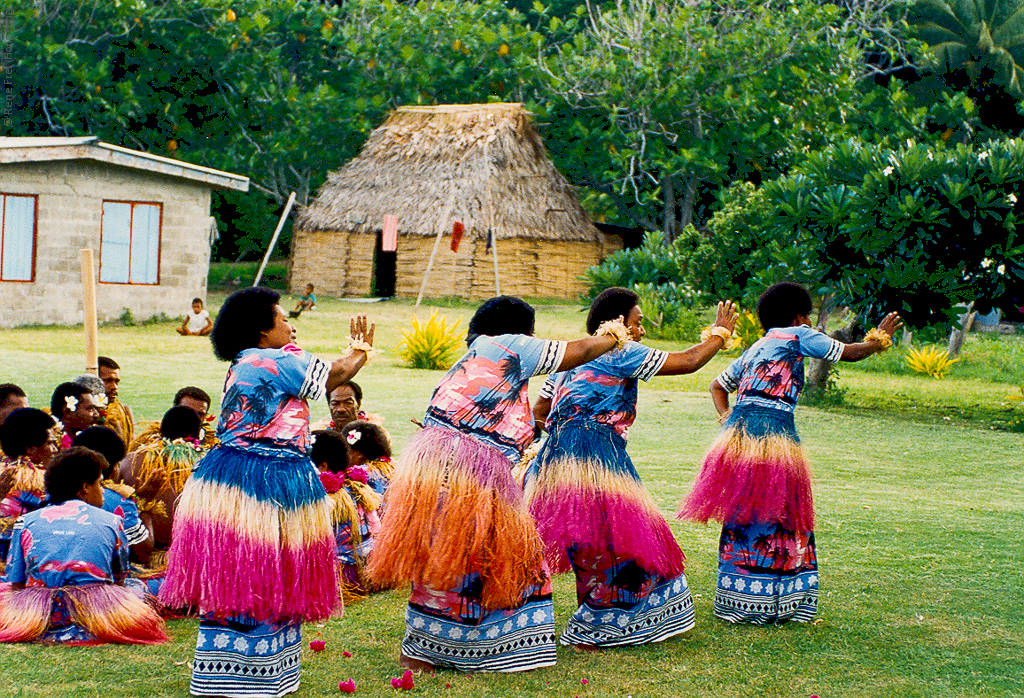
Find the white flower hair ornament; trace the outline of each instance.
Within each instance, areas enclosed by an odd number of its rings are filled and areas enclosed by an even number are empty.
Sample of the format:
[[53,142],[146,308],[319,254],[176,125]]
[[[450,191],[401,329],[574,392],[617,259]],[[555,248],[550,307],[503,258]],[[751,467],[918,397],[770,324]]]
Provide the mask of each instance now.
[[99,394],[93,393],[94,402],[101,408],[107,408],[109,400],[105,394]]
[[70,413],[76,411],[79,403],[78,397],[68,395],[64,397],[65,406]]
[[357,443],[362,437],[362,432],[358,430],[354,430],[349,432],[346,436],[346,440],[349,445],[353,445]]

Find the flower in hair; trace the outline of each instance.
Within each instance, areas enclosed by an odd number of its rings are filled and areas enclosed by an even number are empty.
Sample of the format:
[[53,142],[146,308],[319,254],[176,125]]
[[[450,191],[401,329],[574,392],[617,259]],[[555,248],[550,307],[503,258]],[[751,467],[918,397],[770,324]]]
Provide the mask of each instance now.
[[71,412],[76,411],[79,403],[78,397],[68,395],[64,399],[65,403],[65,407]]
[[357,443],[362,437],[361,431],[357,430],[352,430],[346,435],[346,439],[349,445],[353,445]]

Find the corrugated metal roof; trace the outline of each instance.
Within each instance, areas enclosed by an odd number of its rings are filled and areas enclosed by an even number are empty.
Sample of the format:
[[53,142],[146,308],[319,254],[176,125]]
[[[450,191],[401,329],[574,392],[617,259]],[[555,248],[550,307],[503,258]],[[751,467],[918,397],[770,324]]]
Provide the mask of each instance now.
[[35,137],[0,137],[0,165],[8,163],[87,159],[135,169],[143,170],[205,183],[215,188],[232,189],[245,192],[249,187],[249,179],[243,176],[122,147],[99,141],[96,136],[69,138]]

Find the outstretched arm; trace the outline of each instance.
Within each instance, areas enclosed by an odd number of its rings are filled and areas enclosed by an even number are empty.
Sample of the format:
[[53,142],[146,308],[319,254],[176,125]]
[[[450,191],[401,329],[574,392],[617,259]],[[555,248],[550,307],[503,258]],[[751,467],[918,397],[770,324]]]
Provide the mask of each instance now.
[[359,314],[350,319],[350,335],[353,345],[350,353],[332,362],[331,369],[326,384],[326,389],[328,395],[340,385],[354,377],[367,360],[367,351],[372,348],[375,324],[369,323],[365,314]]
[[[844,345],[843,351],[840,360],[854,362],[876,353],[883,351],[891,345],[891,341],[887,346],[877,339],[870,339],[867,341]],[[882,320],[877,329],[886,334],[891,338],[903,325],[898,313],[892,311]]]
[[[708,363],[725,345],[726,338],[713,334],[708,339],[697,345],[681,352],[671,352],[657,375],[677,375],[695,372]],[[712,329],[721,327],[731,335],[738,318],[738,314],[732,301],[718,302],[717,317]]]

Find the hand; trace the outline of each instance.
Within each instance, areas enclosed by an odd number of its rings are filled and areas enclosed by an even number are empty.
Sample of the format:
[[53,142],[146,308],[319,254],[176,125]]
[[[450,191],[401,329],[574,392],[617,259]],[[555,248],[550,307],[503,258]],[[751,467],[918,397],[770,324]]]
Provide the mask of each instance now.
[[734,331],[738,318],[738,313],[736,310],[736,306],[731,300],[718,303],[716,320],[713,326],[718,326],[727,329],[730,333]]
[[366,314],[360,313],[350,319],[350,336],[353,341],[363,341],[372,347],[375,327],[375,324],[368,324],[368,320]]
[[878,330],[885,332],[893,337],[897,331],[903,327],[903,323],[897,312],[891,312],[882,320],[878,326]]

